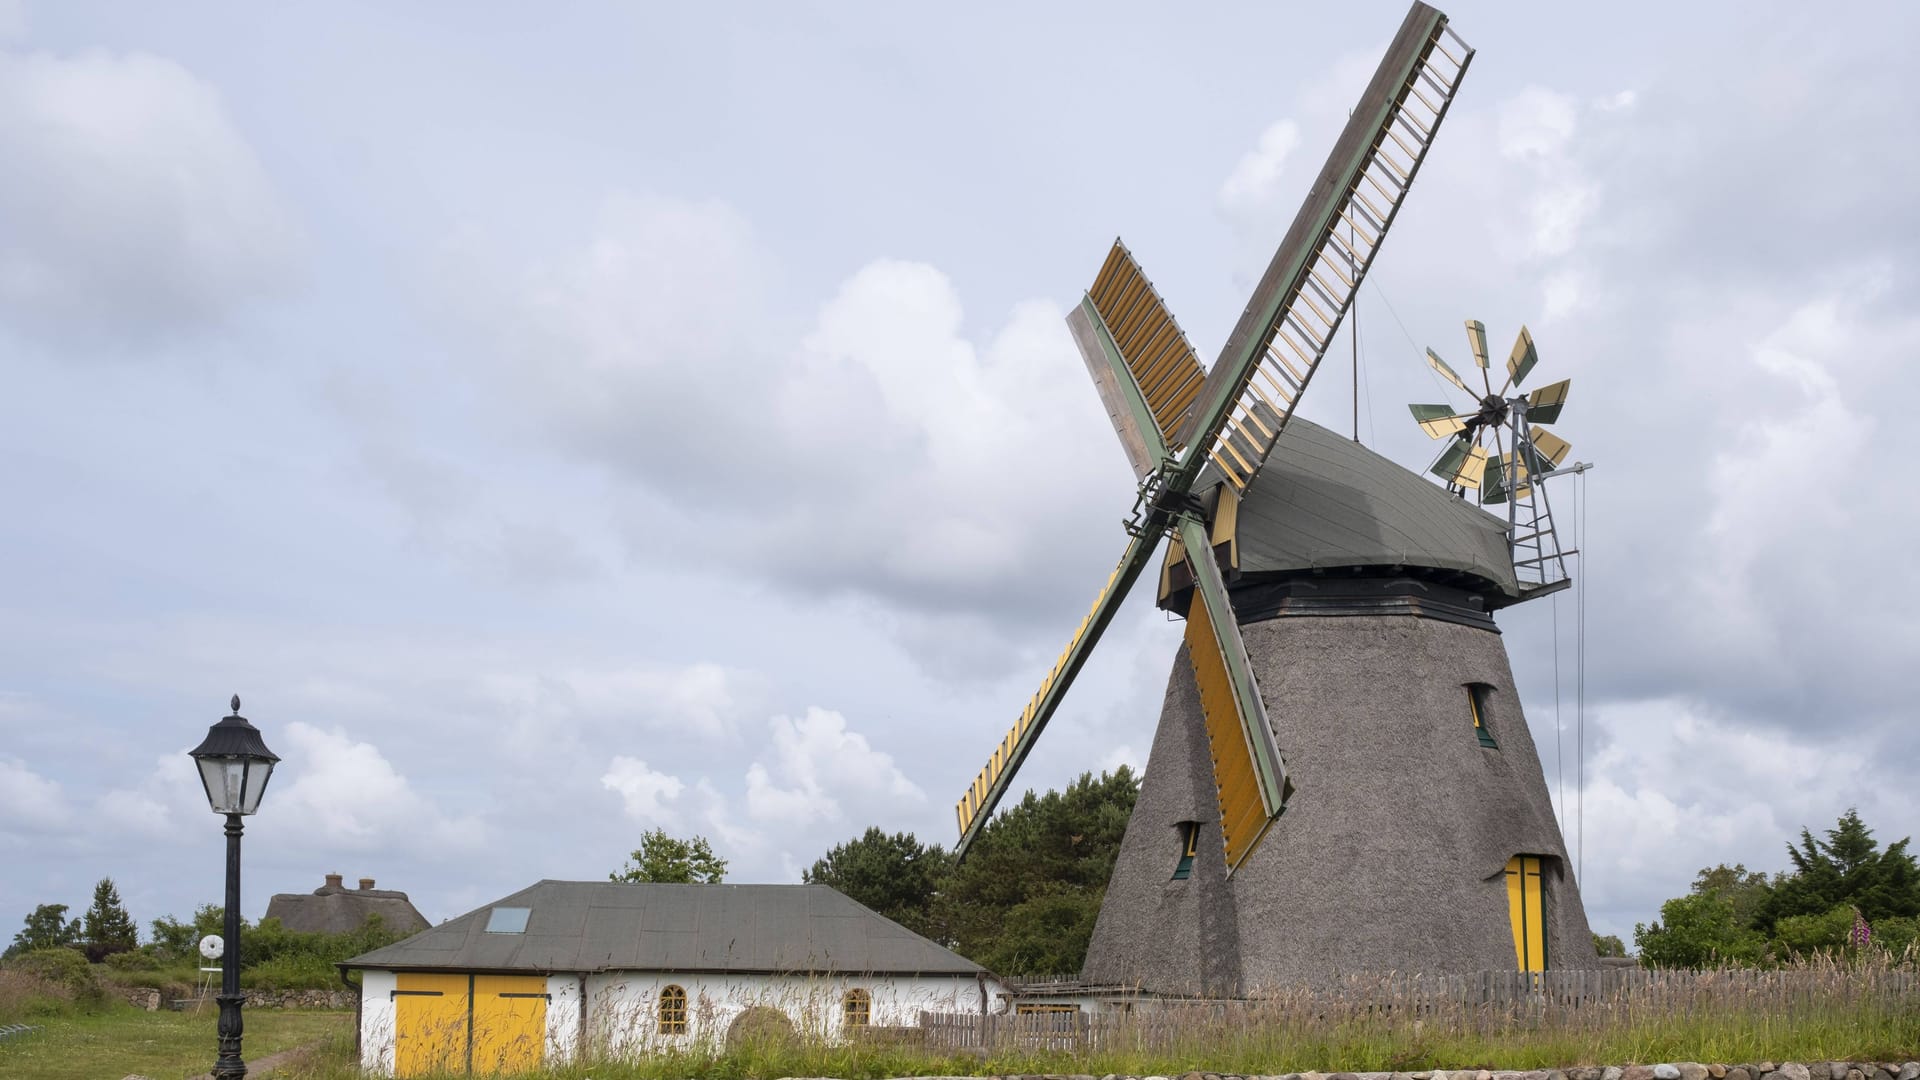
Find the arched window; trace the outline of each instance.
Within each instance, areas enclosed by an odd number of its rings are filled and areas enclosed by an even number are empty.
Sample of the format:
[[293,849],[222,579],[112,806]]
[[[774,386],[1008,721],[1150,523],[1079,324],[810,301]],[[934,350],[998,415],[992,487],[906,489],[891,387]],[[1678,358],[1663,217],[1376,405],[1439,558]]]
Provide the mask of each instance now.
[[1489,705],[1493,688],[1486,683],[1470,683],[1465,686],[1475,734],[1480,745],[1486,748],[1499,749],[1491,730]]
[[847,991],[843,998],[843,1027],[867,1027],[871,1021],[871,993],[865,989],[855,988]]
[[658,1020],[658,1033],[664,1035],[678,1035],[685,1034],[687,1029],[687,992],[679,985],[668,985],[660,991],[657,1002]]

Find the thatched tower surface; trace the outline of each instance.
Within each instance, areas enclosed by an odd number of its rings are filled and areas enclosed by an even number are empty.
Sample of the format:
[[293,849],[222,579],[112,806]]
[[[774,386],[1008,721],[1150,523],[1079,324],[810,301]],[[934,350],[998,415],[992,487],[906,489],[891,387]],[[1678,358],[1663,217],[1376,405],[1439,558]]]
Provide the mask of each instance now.
[[[1548,967],[1588,967],[1596,963],[1584,911],[1492,609],[1519,598],[1499,521],[1351,442],[1296,419],[1242,509],[1235,603],[1254,671],[1297,792],[1251,856],[1231,877],[1226,874],[1203,717],[1187,655],[1177,655],[1135,813],[1129,824],[1083,972],[1093,982],[1134,984],[1151,991],[1218,996],[1324,982],[1358,972],[1514,970],[1517,960],[1507,880],[1509,859],[1539,859]],[[1186,822],[1199,823],[1197,853],[1188,877],[1174,878]]]

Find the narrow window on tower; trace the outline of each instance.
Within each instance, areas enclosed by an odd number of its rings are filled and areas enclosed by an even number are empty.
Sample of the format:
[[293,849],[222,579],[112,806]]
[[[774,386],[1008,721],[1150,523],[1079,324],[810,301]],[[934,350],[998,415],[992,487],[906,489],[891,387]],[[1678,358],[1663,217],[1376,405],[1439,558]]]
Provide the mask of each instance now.
[[1487,748],[1498,749],[1498,745],[1491,731],[1489,705],[1492,689],[1490,685],[1482,683],[1470,683],[1465,686],[1474,732],[1480,745]]
[[1181,854],[1172,876],[1174,880],[1189,879],[1197,852],[1198,822],[1181,822],[1178,826],[1181,848]]

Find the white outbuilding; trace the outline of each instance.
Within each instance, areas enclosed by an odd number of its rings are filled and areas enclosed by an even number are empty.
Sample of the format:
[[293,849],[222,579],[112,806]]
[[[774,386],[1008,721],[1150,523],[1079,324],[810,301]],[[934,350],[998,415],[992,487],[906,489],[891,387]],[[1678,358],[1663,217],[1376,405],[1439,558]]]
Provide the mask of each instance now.
[[483,1075],[580,1060],[630,1057],[666,1049],[723,1044],[752,1033],[841,1041],[868,1027],[917,1025],[920,1012],[984,1012],[1002,988],[985,969],[822,885],[631,884],[547,880],[341,966],[362,972],[359,1030],[360,1064],[369,1073],[399,1077],[452,1073]]

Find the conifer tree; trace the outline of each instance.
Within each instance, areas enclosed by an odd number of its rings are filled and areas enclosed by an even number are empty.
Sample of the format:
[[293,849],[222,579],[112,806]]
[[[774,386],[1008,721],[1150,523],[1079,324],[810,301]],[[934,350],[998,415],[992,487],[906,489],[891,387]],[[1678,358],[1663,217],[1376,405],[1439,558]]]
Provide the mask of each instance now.
[[92,904],[84,915],[84,939],[90,955],[129,951],[137,947],[137,928],[123,905],[111,878],[103,878],[96,885]]

